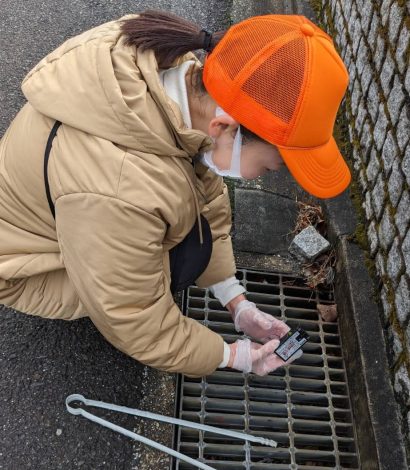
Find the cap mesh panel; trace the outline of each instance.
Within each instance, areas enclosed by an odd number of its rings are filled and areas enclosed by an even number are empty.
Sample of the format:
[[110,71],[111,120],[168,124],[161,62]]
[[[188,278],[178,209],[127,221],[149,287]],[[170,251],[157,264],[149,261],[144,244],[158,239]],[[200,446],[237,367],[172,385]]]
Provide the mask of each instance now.
[[251,29],[247,24],[235,26],[235,40],[227,41],[219,54],[218,52],[217,58],[227,72],[231,79],[234,79],[235,77],[248,62],[255,55],[267,44],[274,41],[283,35],[295,29],[295,27],[270,21],[261,21],[257,28]]
[[306,52],[304,38],[297,38],[279,49],[273,54],[259,67],[255,71],[242,85],[242,90],[250,96],[263,107],[288,124],[291,120],[300,94],[303,81],[306,64]]

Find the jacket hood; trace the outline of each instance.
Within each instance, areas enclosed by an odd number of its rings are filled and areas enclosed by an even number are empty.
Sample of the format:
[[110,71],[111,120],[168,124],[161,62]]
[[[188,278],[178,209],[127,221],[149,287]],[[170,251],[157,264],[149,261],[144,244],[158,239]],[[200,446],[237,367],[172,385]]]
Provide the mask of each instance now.
[[[185,126],[180,109],[166,94],[161,84],[158,73],[158,66],[152,49],[142,52],[134,47],[125,46],[120,29],[122,20],[136,16],[130,15],[119,20],[107,23],[70,39],[42,60],[25,78],[22,85],[23,92],[30,104],[39,112],[51,118],[90,134],[113,142],[128,149],[154,154],[160,156],[191,157],[203,151],[212,144],[211,139],[201,131],[189,129]],[[188,54],[180,60],[186,60],[195,58],[194,54]]]

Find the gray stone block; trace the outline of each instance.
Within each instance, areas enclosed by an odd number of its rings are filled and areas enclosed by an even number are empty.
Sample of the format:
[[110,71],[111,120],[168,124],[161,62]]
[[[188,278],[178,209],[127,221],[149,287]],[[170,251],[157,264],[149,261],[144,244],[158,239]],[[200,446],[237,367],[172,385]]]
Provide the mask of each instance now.
[[376,52],[375,48],[377,40],[378,31],[380,23],[380,22],[379,18],[377,14],[374,14],[372,18],[372,19],[368,36],[367,35],[368,42],[373,51],[373,56]]
[[382,151],[381,155],[383,163],[385,176],[390,173],[394,160],[398,157],[398,151],[393,136],[392,131],[389,131],[386,137]]
[[380,296],[382,303],[383,314],[384,320],[384,324],[386,325],[390,324],[390,317],[393,309],[391,303],[388,298],[386,287],[383,284],[381,291]]
[[[357,26],[360,30],[360,18],[359,20],[356,4],[352,1],[350,7],[345,0],[343,5],[348,28],[349,34],[352,40],[353,40],[355,33],[355,29]],[[357,46],[357,41],[356,43],[356,48]]]
[[[358,47],[356,53],[356,65],[358,74],[361,75],[363,71],[365,66],[368,62],[368,54],[369,52],[365,41],[363,37],[362,36]],[[360,30],[359,26],[357,30]]]
[[349,86],[350,88],[353,84],[357,76],[356,64],[353,56],[352,55],[352,60],[348,67],[347,66],[349,77]]
[[[341,56],[344,63],[348,71],[351,67],[352,66],[353,56],[350,45],[349,44],[345,44],[347,45],[342,49],[342,53]],[[349,76],[350,78],[350,73]]]
[[403,345],[399,335],[394,326],[388,324],[386,330],[387,347],[389,355],[388,360],[389,358],[389,364],[392,369],[395,366],[400,355],[403,351]]
[[343,12],[344,11],[340,10],[336,18],[336,27],[338,31],[341,31],[344,26],[344,21],[345,21],[344,17]]
[[406,397],[406,401],[410,394],[410,378],[406,369],[405,365],[401,365],[397,372],[395,374],[394,385],[394,389],[398,394],[403,395],[403,393]]
[[391,280],[394,287],[396,287],[398,283],[400,273],[403,267],[403,261],[400,252],[399,238],[396,237],[389,252],[387,260],[387,272]]
[[407,51],[409,47],[410,39],[410,32],[406,25],[404,24],[400,32],[397,43],[396,50],[395,54],[397,63],[400,73],[404,74],[405,71],[408,66],[407,55]]
[[374,63],[377,73],[381,73],[382,66],[383,66],[385,61],[386,55],[386,43],[383,37],[379,34],[377,37],[373,57]]
[[389,210],[386,206],[378,229],[378,233],[380,244],[386,252],[390,247],[396,234],[395,232],[395,228],[392,217]]
[[348,39],[346,35],[344,34],[342,34],[342,35],[338,33],[336,42],[338,47],[338,50],[343,52],[342,53],[341,56],[344,56],[344,52],[348,44]]
[[388,182],[388,189],[390,200],[393,206],[397,207],[398,203],[404,187],[404,178],[401,171],[400,164],[397,158],[393,163],[391,173]]
[[357,110],[359,102],[361,98],[362,94],[359,82],[358,78],[357,80],[356,78],[352,86],[351,100],[352,112],[357,115]]
[[381,216],[383,210],[385,197],[384,188],[384,183],[382,175],[380,173],[377,179],[376,184],[372,191],[372,198],[373,206],[377,220],[379,220]]
[[331,0],[330,4],[331,8],[331,12],[333,16],[333,17],[337,18],[340,16],[341,12],[340,4],[339,4],[338,0]]
[[380,171],[380,165],[379,158],[377,154],[377,152],[374,148],[371,150],[369,162],[367,166],[366,172],[368,180],[371,184],[373,187],[375,183],[378,175]]
[[367,233],[368,238],[370,243],[370,256],[374,256],[378,248],[379,244],[378,237],[374,221],[371,221],[368,228]]
[[403,237],[405,234],[410,221],[410,198],[409,191],[406,189],[403,193],[397,208],[395,216],[395,223],[401,237]]
[[400,281],[400,282],[395,292],[395,302],[397,315],[399,321],[402,326],[409,320],[410,316],[410,292],[407,279],[405,275],[402,275]]
[[359,182],[363,191],[366,191],[368,188],[368,184],[366,176],[366,173],[364,169],[361,169],[359,173]]
[[[349,44],[350,43],[347,43],[343,50],[343,61],[346,66],[347,70],[350,71],[351,68],[354,67],[355,63],[353,55],[352,49]],[[350,73],[349,72],[349,77],[350,77]]]
[[386,272],[385,261],[385,259],[382,253],[380,251],[376,254],[375,261],[376,269],[380,277],[381,277],[385,276]]
[[362,132],[360,138],[360,160],[368,161],[367,160],[367,156],[370,152],[371,149],[373,145],[373,138],[369,121],[370,120],[366,119],[363,126]]
[[363,124],[367,116],[367,111],[365,106],[365,102],[363,98],[363,96],[360,100],[355,120],[355,127],[358,134],[360,135],[362,130]]
[[356,2],[356,0],[343,0],[341,1],[339,0],[342,6],[342,10],[347,20],[349,17],[349,13],[352,8],[353,8],[353,4],[357,3]]
[[374,74],[372,69],[368,62],[366,62],[363,67],[363,69],[362,73],[360,77],[363,93],[365,96],[367,92],[371,81],[374,80]]
[[370,115],[373,123],[375,123],[377,119],[377,115],[380,101],[379,98],[378,89],[377,85],[375,81],[372,81],[370,84],[367,97],[367,108]]
[[408,230],[401,247],[404,259],[406,270],[407,275],[410,276],[410,230]]
[[383,0],[381,1],[380,10],[381,20],[383,25],[387,25],[389,17],[390,8],[393,0]]
[[405,15],[405,12],[403,8],[399,6],[398,2],[394,1],[391,5],[390,10],[389,22],[388,27],[388,34],[389,40],[391,44],[395,45],[402,21]]
[[410,94],[410,67],[407,66],[407,71],[406,73],[404,85],[408,93]]
[[377,150],[381,151],[385,142],[385,139],[389,122],[385,111],[383,103],[380,103],[379,107],[377,120],[374,129],[374,139]]
[[277,194],[271,193],[264,191],[235,188],[235,222],[234,245],[236,250],[241,251],[269,254],[287,254],[288,247],[292,237],[290,234],[294,228],[298,211],[298,207],[295,201]]
[[392,85],[392,81],[395,71],[395,65],[393,60],[389,51],[387,51],[380,75],[380,80],[381,84],[385,97],[388,97],[391,91]]
[[360,9],[361,19],[361,25],[363,33],[366,37],[368,35],[373,17],[375,15],[373,6],[371,0],[364,0]]
[[[398,75],[395,75],[393,85],[393,87],[391,91],[387,102],[387,106],[393,126],[396,126],[400,116],[400,112],[406,98],[404,93],[402,84],[400,79]],[[407,132],[410,133],[410,127]]]
[[393,356],[393,363],[396,363],[400,355],[403,351],[403,345],[399,335],[396,331],[394,327],[393,326],[390,330],[391,334],[391,339],[390,343],[392,344]]
[[342,38],[347,36],[346,32],[347,30],[344,21],[343,15],[341,15],[341,16],[335,31],[335,37],[336,41],[340,41],[341,39]]
[[366,214],[367,221],[372,219],[374,214],[372,205],[371,200],[371,193],[368,191],[366,191],[365,198],[365,200],[363,204]]
[[357,17],[351,16],[351,23],[349,23],[349,32],[352,44],[352,48],[354,55],[358,55],[360,50],[361,49],[366,47],[364,41],[362,41],[362,36],[363,38],[360,22]]
[[352,158],[353,166],[353,168],[355,172],[355,173],[359,174],[359,178],[359,182],[363,182],[360,179],[360,171],[362,167],[362,162],[361,155],[362,157],[361,151],[354,147],[352,151],[353,160]]
[[408,185],[410,185],[410,143],[406,148],[404,154],[402,162],[402,169]]
[[396,129],[396,135],[400,151],[403,152],[410,139],[410,104],[405,103],[401,111],[398,123]]
[[325,252],[330,248],[330,243],[325,238],[321,236],[313,226],[308,226],[294,237],[289,247],[289,252],[301,260],[313,261],[316,257]]

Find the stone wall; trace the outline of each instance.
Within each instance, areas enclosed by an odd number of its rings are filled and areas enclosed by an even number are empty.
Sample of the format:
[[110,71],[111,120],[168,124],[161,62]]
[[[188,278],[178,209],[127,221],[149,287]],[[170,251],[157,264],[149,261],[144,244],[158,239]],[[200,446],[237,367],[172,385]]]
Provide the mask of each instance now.
[[321,25],[331,36],[349,71],[350,81],[348,92],[343,103],[344,116],[347,121],[348,135],[341,136],[349,141],[350,159],[355,181],[353,192],[361,198],[363,226],[367,234],[369,265],[373,270],[378,284],[393,384],[402,417],[403,430],[410,444],[410,377],[410,210],[409,194],[410,176],[410,71],[409,66],[410,50],[410,0],[313,0]]

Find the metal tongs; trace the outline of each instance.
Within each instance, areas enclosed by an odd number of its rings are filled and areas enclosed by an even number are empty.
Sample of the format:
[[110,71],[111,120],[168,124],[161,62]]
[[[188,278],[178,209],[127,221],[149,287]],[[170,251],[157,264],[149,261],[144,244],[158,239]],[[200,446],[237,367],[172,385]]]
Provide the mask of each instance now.
[[147,445],[157,449],[203,470],[216,470],[216,469],[191,458],[161,444],[108,421],[90,413],[79,406],[77,407],[69,406],[74,402],[79,402],[86,406],[101,408],[144,418],[177,425],[243,440],[273,447],[277,446],[276,441],[243,433],[219,428],[188,421],[140,410],[94,400],[88,399],[79,394],[71,394],[66,399],[66,407],[68,412],[74,415],[80,415],[94,422]]

